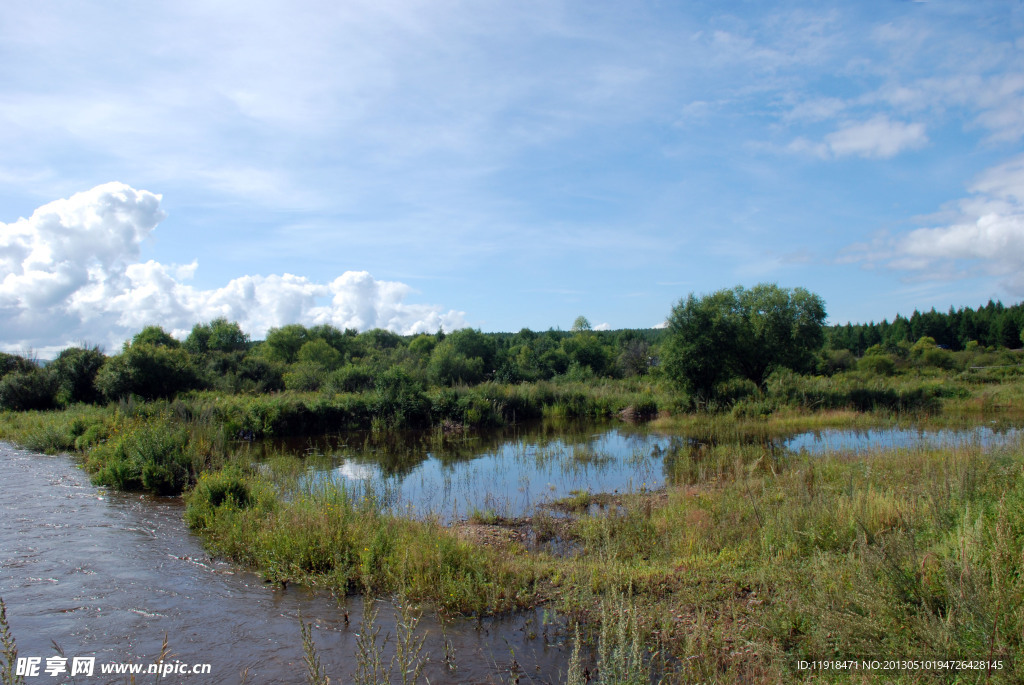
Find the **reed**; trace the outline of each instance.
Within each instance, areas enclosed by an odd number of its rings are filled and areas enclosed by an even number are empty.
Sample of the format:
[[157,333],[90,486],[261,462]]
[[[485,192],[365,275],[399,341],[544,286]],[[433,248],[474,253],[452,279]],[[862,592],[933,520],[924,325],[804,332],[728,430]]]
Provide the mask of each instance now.
[[2,646],[2,662],[0,662],[0,680],[5,685],[23,685],[24,677],[16,674],[16,667],[18,656],[16,641],[7,618],[6,604],[0,596],[0,646]]

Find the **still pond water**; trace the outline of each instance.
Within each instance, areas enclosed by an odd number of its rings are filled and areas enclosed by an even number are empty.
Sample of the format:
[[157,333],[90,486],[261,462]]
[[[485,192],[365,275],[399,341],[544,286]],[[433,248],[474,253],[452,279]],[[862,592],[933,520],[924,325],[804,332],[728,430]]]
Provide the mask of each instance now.
[[[530,515],[536,507],[583,490],[595,493],[635,492],[662,488],[672,480],[672,456],[683,451],[702,449],[707,442],[693,437],[670,436],[638,426],[619,424],[615,426],[565,425],[539,425],[522,432],[511,429],[486,435],[444,441],[440,446],[429,440],[374,445],[370,435],[327,436],[311,439],[253,445],[254,460],[259,461],[269,452],[282,449],[307,455],[304,483],[337,483],[353,489],[367,484],[384,493],[394,510],[414,516],[435,515],[448,522],[478,513],[512,518]],[[977,444],[985,447],[1018,438],[1020,427],[1006,423],[958,429],[883,428],[863,430],[822,430],[769,439],[746,439],[774,454],[798,453],[821,454],[828,452]]]

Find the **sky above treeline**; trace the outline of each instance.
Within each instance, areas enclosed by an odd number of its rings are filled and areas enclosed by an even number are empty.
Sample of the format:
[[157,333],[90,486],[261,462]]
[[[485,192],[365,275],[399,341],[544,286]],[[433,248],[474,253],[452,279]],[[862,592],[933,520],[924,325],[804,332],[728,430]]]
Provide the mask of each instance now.
[[864,322],[927,310],[1024,299],[1024,4],[1016,1],[763,2],[346,0],[342,2],[7,0],[0,4],[0,350],[50,353],[72,344],[97,344],[109,351],[151,322],[184,337],[195,322],[226,316],[258,340],[271,327],[296,322],[412,333],[472,327],[488,331],[568,329],[579,314],[599,328],[644,328],[662,324],[674,303],[688,294],[766,282],[818,292],[827,304],[830,323]]

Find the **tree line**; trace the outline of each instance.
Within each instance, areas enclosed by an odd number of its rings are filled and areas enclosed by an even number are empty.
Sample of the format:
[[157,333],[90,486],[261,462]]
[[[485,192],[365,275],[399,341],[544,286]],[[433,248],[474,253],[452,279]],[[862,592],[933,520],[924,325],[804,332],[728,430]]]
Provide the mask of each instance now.
[[20,355],[0,353],[0,407],[17,410],[48,409],[78,403],[99,403],[131,396],[147,399],[168,398],[189,390],[212,390],[230,393],[265,393],[283,391],[340,393],[369,391],[397,383],[425,387],[451,387],[491,381],[514,384],[562,377],[580,382],[602,377],[621,378],[647,374],[651,368],[653,351],[664,332],[657,329],[594,331],[588,325],[568,331],[552,330],[537,332],[525,328],[516,333],[484,333],[472,328],[404,337],[381,328],[362,332],[325,325],[292,324],[270,329],[264,340],[252,341],[236,322],[220,319],[196,325],[182,342],[158,326],[147,326],[125,343],[118,355],[106,356],[97,346],[65,348],[53,361],[44,364]]
[[875,344],[891,348],[901,343],[913,343],[924,337],[932,338],[939,347],[955,351],[965,350],[972,342],[985,347],[1014,349],[1022,346],[1021,332],[1024,327],[1024,303],[1006,307],[1002,303],[991,301],[975,310],[969,307],[955,309],[951,307],[947,313],[940,313],[933,308],[926,312],[914,311],[910,318],[897,315],[892,322],[885,320],[877,323],[836,325],[829,328],[827,334],[828,346],[833,349],[845,349],[860,357]]
[[771,283],[748,288],[740,286],[700,296],[691,294],[674,305],[664,329],[594,331],[585,317],[578,317],[569,330],[533,331],[525,328],[516,333],[484,333],[473,328],[404,337],[381,328],[362,332],[325,325],[292,324],[270,329],[263,340],[252,341],[237,323],[222,318],[195,325],[186,339],[180,341],[158,326],[147,326],[110,357],[96,347],[70,347],[46,364],[18,355],[0,353],[0,407],[15,410],[56,408],[77,403],[105,403],[133,395],[145,399],[168,398],[192,390],[255,394],[288,391],[329,394],[375,392],[383,396],[410,388],[447,388],[491,382],[509,384],[556,380],[585,383],[605,379],[645,377],[702,401],[734,392],[737,381],[762,389],[771,375],[782,368],[800,374],[830,374],[852,370],[889,375],[912,365],[954,368],[953,350],[1021,347],[1024,303],[1008,307],[991,302],[977,310],[967,308],[940,314],[933,310],[875,324],[825,326],[826,310],[821,297],[802,288],[786,289]]

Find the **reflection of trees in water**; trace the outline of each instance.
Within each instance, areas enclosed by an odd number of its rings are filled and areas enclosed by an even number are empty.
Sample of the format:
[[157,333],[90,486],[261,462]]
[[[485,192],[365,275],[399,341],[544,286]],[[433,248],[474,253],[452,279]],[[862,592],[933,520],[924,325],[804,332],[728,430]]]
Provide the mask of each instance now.
[[258,460],[276,454],[286,453],[309,460],[314,456],[325,455],[333,459],[375,466],[383,477],[404,477],[428,459],[435,459],[444,467],[502,453],[514,454],[516,450],[564,450],[581,454],[600,454],[602,441],[616,426],[630,445],[644,447],[648,438],[645,433],[622,433],[622,426],[609,423],[584,422],[558,419],[538,421],[491,429],[445,435],[441,430],[372,432],[368,431],[354,431],[341,434],[294,438],[270,438],[253,443],[251,449]]

